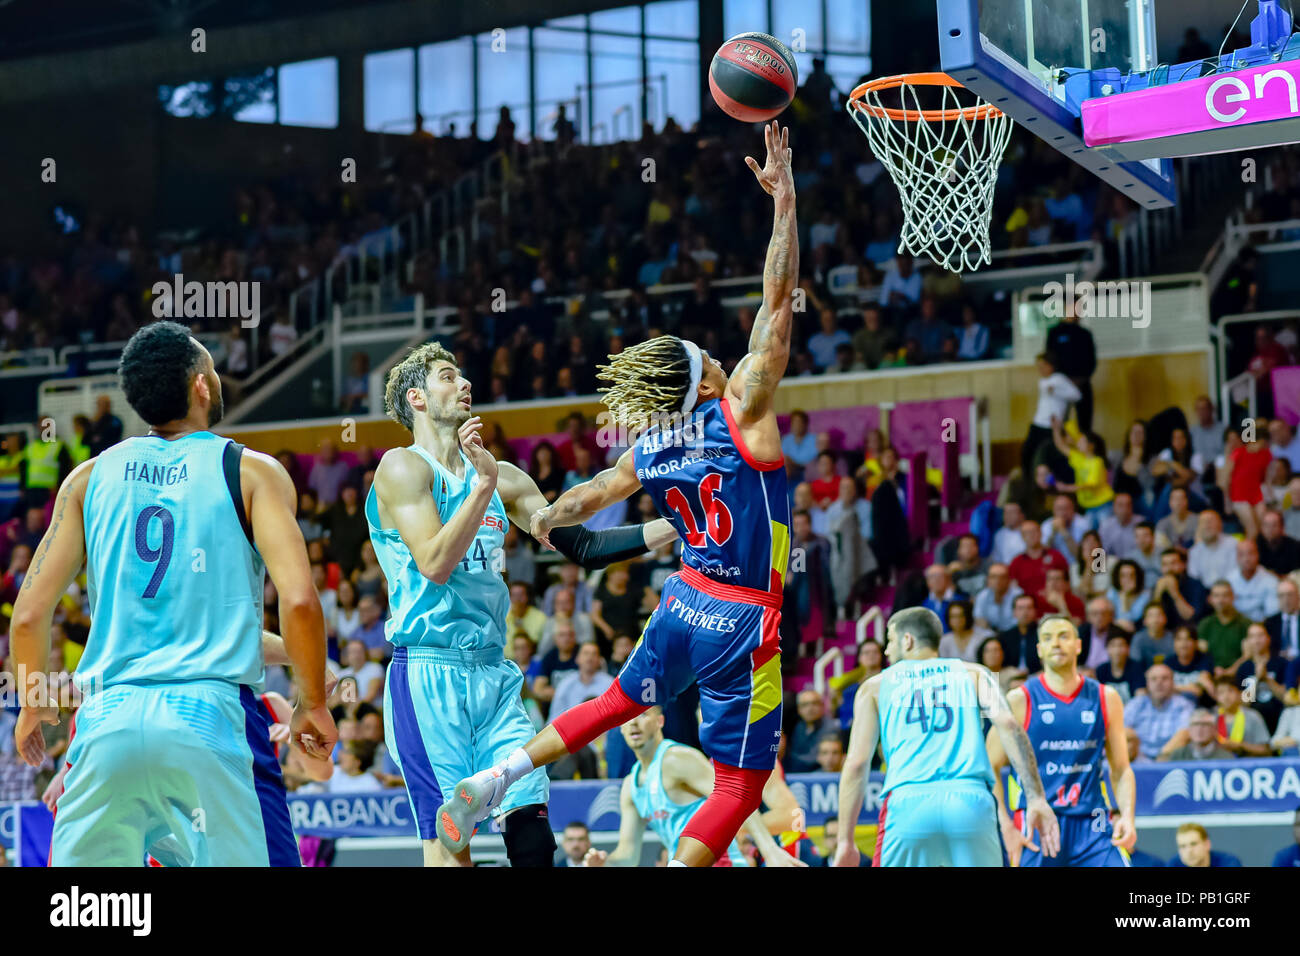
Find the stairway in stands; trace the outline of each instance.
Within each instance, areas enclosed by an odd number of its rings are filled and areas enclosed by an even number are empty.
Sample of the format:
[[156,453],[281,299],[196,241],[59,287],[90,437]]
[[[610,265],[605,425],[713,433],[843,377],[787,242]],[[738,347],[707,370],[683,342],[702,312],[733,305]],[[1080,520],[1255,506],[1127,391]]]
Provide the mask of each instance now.
[[[834,647],[839,647],[843,655],[844,671],[855,668],[856,618],[837,622],[835,636],[824,641],[823,653]],[[813,673],[817,657],[814,644],[808,644],[808,655],[798,658],[796,672],[784,679],[784,688],[787,692],[796,693],[813,686]],[[962,510],[959,520],[941,523],[938,536],[930,543],[936,546],[943,540],[968,532],[970,523],[970,514],[985,496],[981,495],[970,501],[968,506]],[[893,605],[896,588],[891,585],[884,585],[876,589],[863,613],[872,605],[879,607],[883,616],[887,620]],[[934,561],[934,548],[915,553],[908,570],[922,570]]]

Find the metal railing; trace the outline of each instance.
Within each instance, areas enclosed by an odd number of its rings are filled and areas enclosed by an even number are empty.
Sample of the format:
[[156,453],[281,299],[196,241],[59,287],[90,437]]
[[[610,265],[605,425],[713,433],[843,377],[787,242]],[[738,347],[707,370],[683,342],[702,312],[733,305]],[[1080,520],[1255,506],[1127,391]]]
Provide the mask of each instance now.
[[1158,210],[1138,209],[1116,236],[1118,275],[1125,277],[1148,273],[1156,267],[1158,257],[1175,246],[1183,235],[1184,227],[1221,189],[1227,175],[1227,169],[1234,161],[1229,155],[1188,157],[1180,162],[1176,173],[1177,193],[1175,205]]

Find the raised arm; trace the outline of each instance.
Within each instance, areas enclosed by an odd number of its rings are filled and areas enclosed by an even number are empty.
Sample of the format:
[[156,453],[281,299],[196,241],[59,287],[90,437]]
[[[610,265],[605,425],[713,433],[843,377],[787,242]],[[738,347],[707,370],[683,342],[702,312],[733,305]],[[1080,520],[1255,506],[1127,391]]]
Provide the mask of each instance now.
[[1026,816],[1032,829],[1038,833],[1043,854],[1053,858],[1059,851],[1060,842],[1058,822],[1045,797],[1033,747],[1022,725],[1022,720],[1017,719],[996,680],[987,669],[979,665],[966,663],[975,683],[981,712],[990,720],[1009,761],[1026,796]]
[[326,644],[323,612],[313,583],[305,543],[296,519],[297,496],[292,480],[279,462],[268,456],[246,450],[240,461],[240,474],[255,544],[279,595],[279,616],[284,647],[302,697],[292,719],[292,743],[309,757],[329,758],[337,738],[337,731],[326,704],[325,673]]
[[85,491],[94,462],[93,458],[78,467],[63,484],[57,497],[52,520],[33,557],[13,609],[10,634],[11,652],[20,690],[20,712],[14,731],[16,750],[29,766],[41,766],[46,756],[41,727],[42,723],[57,723],[59,710],[53,698],[47,674],[50,651],[50,630],[56,606],[85,562],[83,507]]
[[838,791],[839,799],[839,837],[833,866],[857,867],[860,856],[854,838],[858,819],[865,796],[868,770],[879,739],[878,682],[878,676],[865,681],[859,688],[855,696],[853,721],[850,734],[849,749],[843,764]]
[[614,466],[604,469],[591,479],[573,487],[558,497],[555,502],[531,513],[528,529],[534,538],[548,548],[555,549],[549,537],[552,530],[581,524],[608,506],[627,499],[640,487],[635,468],[633,449],[628,449]]
[[444,526],[430,493],[433,477],[432,467],[416,453],[398,448],[383,456],[375,476],[375,492],[387,520],[391,521],[414,559],[421,574],[437,584],[446,584],[457,565],[462,562],[481,525],[498,485],[498,464],[482,446],[477,431],[482,426],[478,418],[472,418],[460,427],[461,446],[480,477],[465,502]]
[[756,423],[769,411],[775,390],[785,372],[788,361],[793,320],[793,292],[798,282],[799,256],[795,196],[787,128],[783,129],[774,121],[765,127],[766,162],[762,168],[751,156],[745,160],[763,188],[774,200],[773,229],[766,256],[763,280],[763,302],[754,321],[747,355],[742,359],[728,383],[727,394],[734,399],[740,425]]

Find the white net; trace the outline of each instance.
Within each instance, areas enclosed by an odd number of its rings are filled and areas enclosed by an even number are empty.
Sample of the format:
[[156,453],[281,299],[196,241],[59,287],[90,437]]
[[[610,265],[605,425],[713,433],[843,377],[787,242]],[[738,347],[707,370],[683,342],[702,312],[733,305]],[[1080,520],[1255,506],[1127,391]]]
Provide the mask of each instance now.
[[[990,225],[997,172],[1012,129],[1012,120],[962,87],[902,82],[898,86],[867,90],[847,103],[848,110],[867,137],[873,152],[899,189],[904,216],[899,249],[915,256],[926,255],[937,264],[953,272],[973,271],[991,262]],[[924,106],[919,91],[923,89],[930,104]],[[924,109],[926,117],[914,114]]]

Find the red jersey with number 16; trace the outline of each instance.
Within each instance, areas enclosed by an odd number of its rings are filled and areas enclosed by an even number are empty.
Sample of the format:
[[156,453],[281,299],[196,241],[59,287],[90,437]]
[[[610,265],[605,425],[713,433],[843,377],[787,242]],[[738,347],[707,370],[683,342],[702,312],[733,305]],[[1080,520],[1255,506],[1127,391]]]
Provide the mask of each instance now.
[[759,462],[746,447],[727,398],[707,401],[669,431],[655,425],[636,440],[634,459],[638,480],[651,496],[658,511],[672,522],[683,543],[683,564],[720,583],[782,594],[790,547],[790,505],[783,459]]

